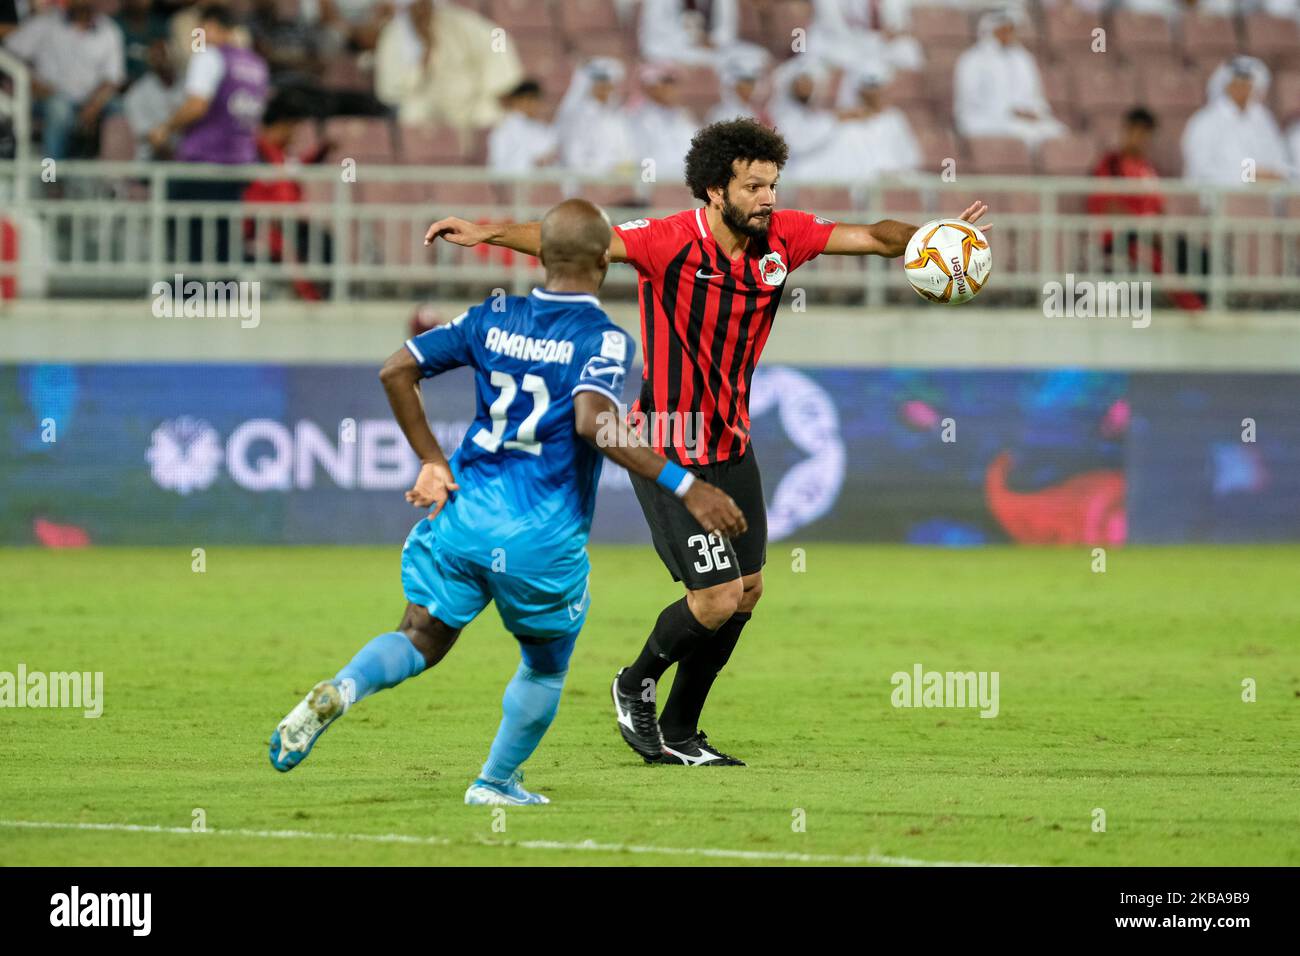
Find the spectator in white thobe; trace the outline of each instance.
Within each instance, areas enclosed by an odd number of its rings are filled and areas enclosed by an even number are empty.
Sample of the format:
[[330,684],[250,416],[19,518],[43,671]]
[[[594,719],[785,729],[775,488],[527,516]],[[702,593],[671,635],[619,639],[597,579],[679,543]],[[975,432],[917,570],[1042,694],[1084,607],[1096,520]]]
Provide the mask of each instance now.
[[682,103],[676,70],[669,64],[646,64],[639,69],[643,98],[630,112],[629,120],[639,164],[653,160],[654,181],[660,183],[681,182],[685,172],[684,160],[699,125]]
[[797,56],[780,65],[772,74],[773,96],[768,108],[776,130],[784,137],[791,151],[784,175],[791,182],[811,183],[817,180],[836,177],[841,170],[837,156],[839,132],[843,121],[859,118],[857,107],[836,110],[826,103],[829,86],[827,72],[818,62],[804,56]]
[[979,38],[976,44],[962,54],[956,62],[954,81],[954,118],[958,131],[965,136],[1009,136],[1021,139],[1032,148],[1067,132],[1067,127],[1053,116],[1044,93],[1040,74],[1033,56],[1017,41],[1016,30],[1022,15],[1015,8],[985,14],[979,22]]
[[920,168],[922,161],[921,149],[903,112],[896,107],[886,106],[884,92],[892,75],[884,64],[872,64],[845,76],[840,88],[839,105],[841,118],[831,151],[831,171],[836,178],[869,182],[883,175],[914,171]]
[[924,64],[924,52],[917,39],[909,35],[911,0],[814,0],[814,14],[808,37],[808,54],[845,69],[856,69],[864,63],[882,63],[896,70],[920,70]]
[[742,117],[747,117],[771,125],[766,103],[768,93],[765,75],[768,56],[764,51],[761,55],[738,58],[724,68],[720,76],[720,100],[709,112],[706,120],[710,123]]
[[488,166],[495,172],[512,174],[523,173],[554,161],[558,156],[558,139],[555,129],[544,117],[545,108],[540,83],[527,78],[501,99],[505,115],[488,135]]
[[632,134],[623,105],[624,65],[613,57],[594,57],[575,70],[568,89],[557,111],[555,124],[559,139],[562,165],[572,170],[595,175],[631,168],[636,158]]
[[729,63],[737,59],[752,56],[762,49],[739,38],[739,13],[737,0],[643,0],[638,28],[638,40],[641,57],[648,62],[672,62],[685,65],[706,65],[720,71]]
[[1185,178],[1231,186],[1257,180],[1286,178],[1289,173],[1286,146],[1277,122],[1263,102],[1270,82],[1270,72],[1263,62],[1254,57],[1238,56],[1217,68],[1207,84],[1208,102],[1189,119],[1182,138],[1183,174]]

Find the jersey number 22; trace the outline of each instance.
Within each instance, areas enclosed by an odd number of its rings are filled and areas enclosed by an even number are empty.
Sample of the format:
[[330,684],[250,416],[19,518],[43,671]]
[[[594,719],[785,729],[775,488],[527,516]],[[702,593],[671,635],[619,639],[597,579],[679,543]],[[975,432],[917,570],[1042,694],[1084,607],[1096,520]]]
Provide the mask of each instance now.
[[502,390],[489,409],[492,426],[490,431],[480,428],[473,437],[473,441],[488,452],[495,453],[503,447],[508,450],[519,450],[535,455],[541,455],[542,443],[536,440],[537,425],[549,406],[550,397],[544,378],[527,372],[522,378],[522,390],[533,396],[533,409],[518,426],[515,438],[505,440],[505,434],[508,423],[508,410],[519,392],[519,385],[513,376],[500,370],[492,370],[490,378],[491,385]]

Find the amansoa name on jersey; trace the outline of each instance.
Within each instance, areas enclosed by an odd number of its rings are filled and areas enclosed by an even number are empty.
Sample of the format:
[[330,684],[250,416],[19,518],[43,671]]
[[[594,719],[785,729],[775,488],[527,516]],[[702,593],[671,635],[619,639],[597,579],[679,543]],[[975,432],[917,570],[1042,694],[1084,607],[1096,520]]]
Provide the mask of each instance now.
[[477,416],[450,461],[459,489],[435,520],[440,545],[490,567],[496,554],[507,553],[511,571],[552,570],[569,563],[583,564],[603,457],[574,431],[574,394],[591,389],[619,402],[636,345],[611,321],[594,295],[533,290],[529,296],[494,297],[468,310],[449,324],[428,330],[405,343],[426,378],[463,365],[475,369]]
[[748,396],[754,369],[765,344],[789,274],[822,252],[836,223],[798,210],[774,210],[766,237],[750,241],[744,253],[731,261],[713,236],[703,207],[659,219],[637,219],[615,226],[627,249],[627,259],[638,271],[644,357],[643,384],[634,411],[676,413],[681,418],[698,412],[700,418],[692,448],[681,440],[656,450],[684,465],[710,463],[742,456],[749,443]]

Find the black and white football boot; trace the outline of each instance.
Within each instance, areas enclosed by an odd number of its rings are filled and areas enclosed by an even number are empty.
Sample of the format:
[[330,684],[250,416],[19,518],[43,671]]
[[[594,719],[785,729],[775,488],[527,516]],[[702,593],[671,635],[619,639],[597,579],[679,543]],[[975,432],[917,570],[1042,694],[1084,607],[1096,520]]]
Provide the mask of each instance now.
[[708,744],[706,734],[699,730],[696,734],[686,740],[678,742],[665,742],[660,762],[664,764],[694,766],[745,766],[744,762],[720,751]]
[[625,742],[648,763],[658,763],[663,757],[663,739],[658,725],[655,700],[643,700],[641,694],[624,694],[619,685],[619,679],[625,668],[619,670],[612,683],[611,694],[615,706],[618,727]]

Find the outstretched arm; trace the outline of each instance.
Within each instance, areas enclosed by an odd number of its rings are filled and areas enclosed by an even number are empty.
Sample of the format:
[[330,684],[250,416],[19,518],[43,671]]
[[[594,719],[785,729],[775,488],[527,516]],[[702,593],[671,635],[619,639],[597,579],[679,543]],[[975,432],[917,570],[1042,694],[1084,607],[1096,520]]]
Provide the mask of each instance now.
[[[838,223],[832,230],[822,253],[844,255],[878,255],[891,258],[903,255],[908,241],[919,226],[895,220],[883,220],[872,224],[858,224]],[[965,221],[974,223],[988,211],[988,205],[976,201],[958,217]]]
[[[457,217],[447,217],[433,223],[426,232],[425,245],[430,245],[439,238],[464,247],[472,247],[481,243],[503,247],[534,256],[540,255],[541,235],[541,224],[537,221],[522,223],[473,223]],[[626,248],[618,232],[613,232],[609,248],[611,261],[627,261]]]
[[405,493],[406,500],[416,507],[431,507],[430,519],[435,517],[446,502],[449,492],[460,489],[451,472],[449,463],[427,421],[420,388],[422,373],[414,358],[406,348],[402,348],[389,357],[380,371],[380,378],[395,417],[410,445],[421,461],[421,470],[413,488]]
[[[649,448],[640,436],[629,427],[610,398],[596,391],[582,391],[574,396],[575,428],[578,434],[609,459],[632,473],[651,480],[657,480],[667,471],[666,483],[676,474],[680,480],[684,470]],[[748,529],[744,515],[731,497],[714,486],[691,476],[685,491],[679,494],[683,504],[707,532],[733,537]]]

